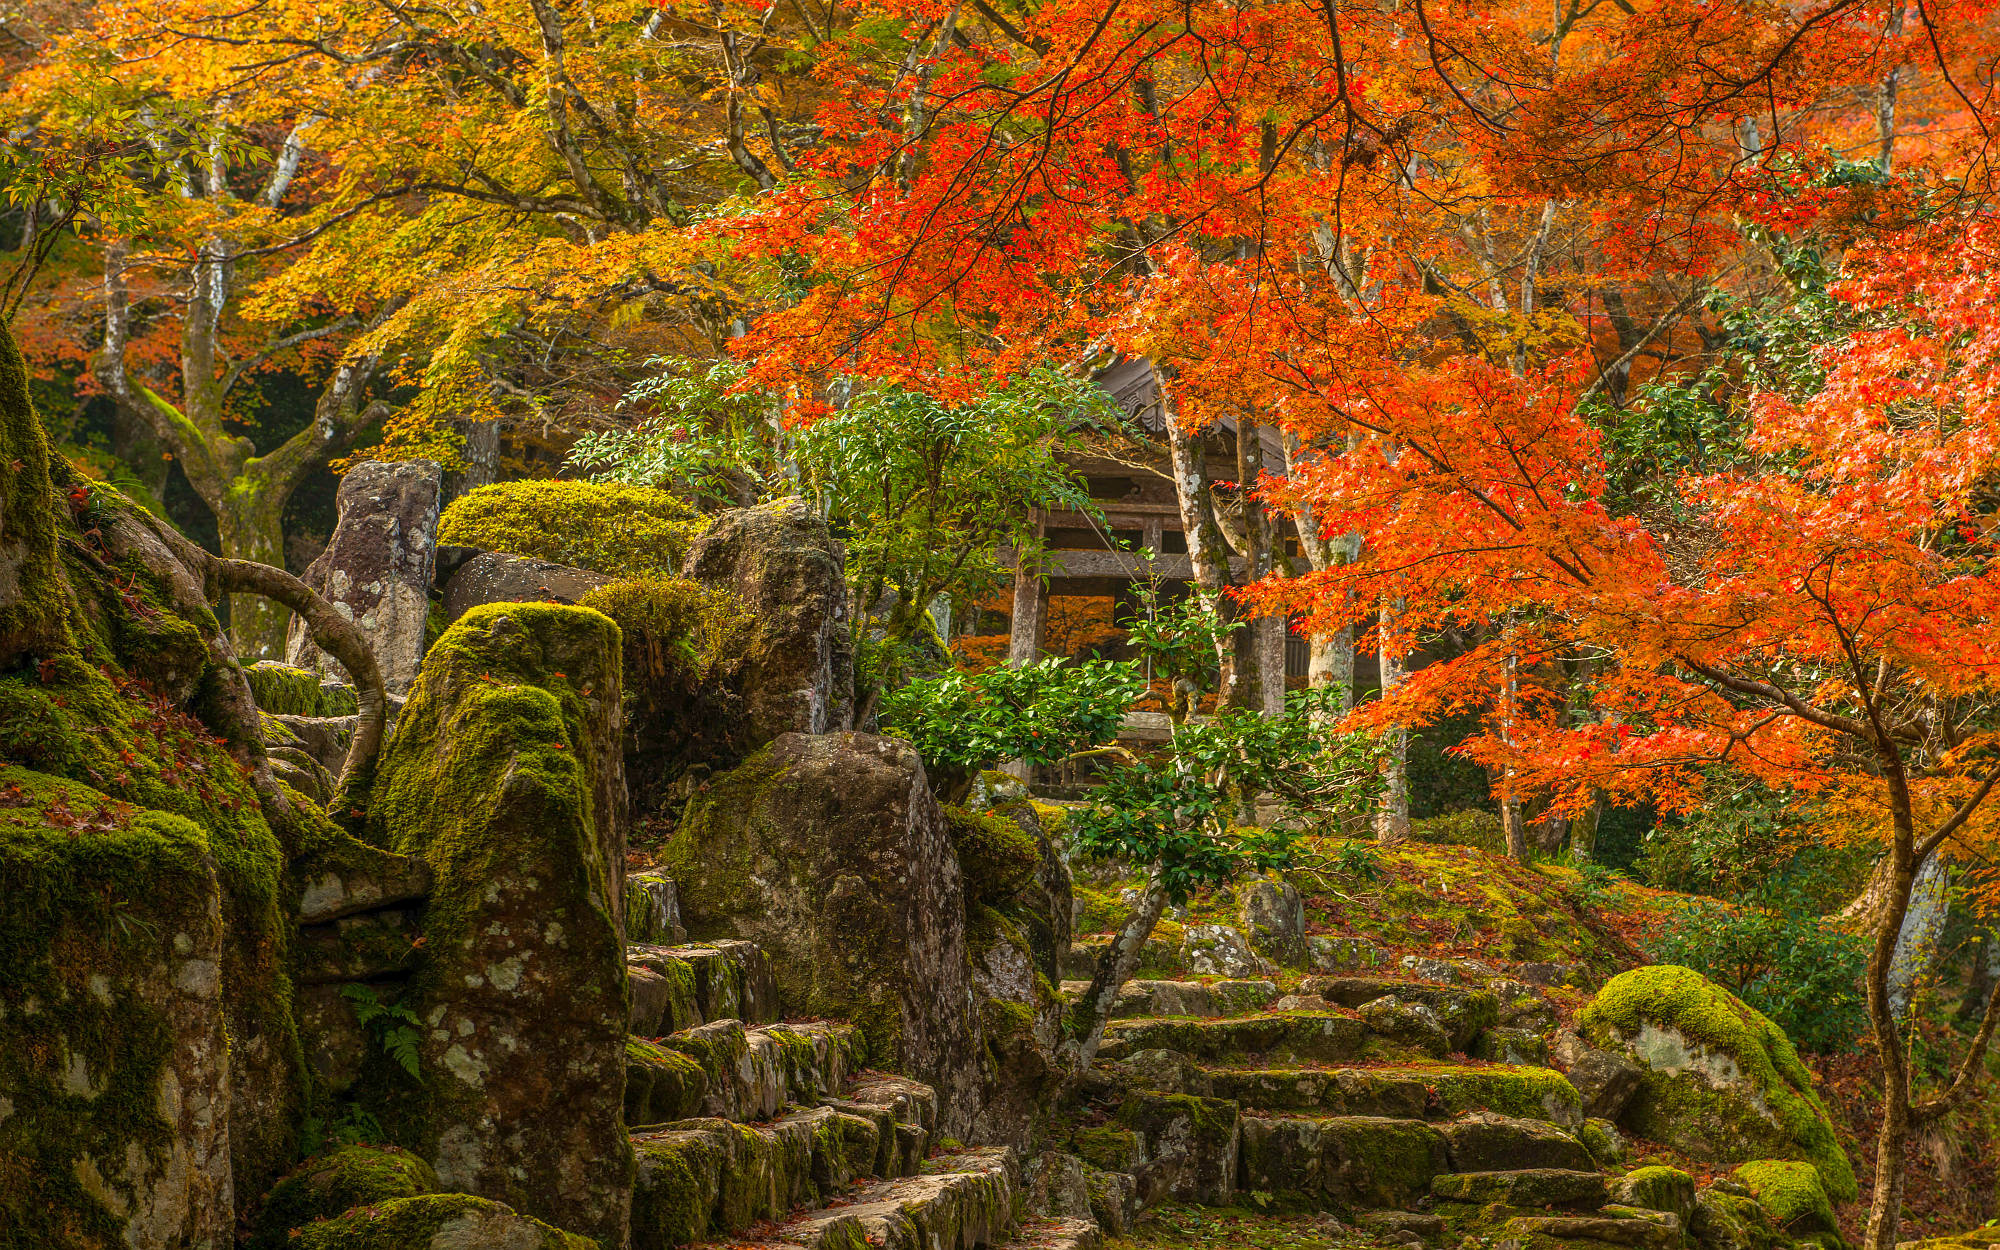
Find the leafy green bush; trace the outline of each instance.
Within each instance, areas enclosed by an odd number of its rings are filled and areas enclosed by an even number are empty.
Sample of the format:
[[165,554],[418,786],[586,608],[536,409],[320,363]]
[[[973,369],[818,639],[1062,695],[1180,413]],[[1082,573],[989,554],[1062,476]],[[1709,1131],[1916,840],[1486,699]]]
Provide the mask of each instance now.
[[1800,1049],[1828,1053],[1849,1049],[1866,1024],[1860,978],[1867,962],[1867,942],[1813,911],[1809,896],[1788,878],[1779,878],[1762,888],[1739,908],[1700,901],[1684,904],[1646,951],[1657,962],[1685,966],[1726,987],[1777,1023]]
[[677,576],[690,544],[705,526],[687,503],[664,491],[645,487],[574,481],[531,480],[502,483],[470,492],[447,506],[439,522],[438,542],[546,560],[617,576]]
[[998,668],[974,674],[953,672],[912,682],[883,696],[880,715],[883,724],[915,747],[926,763],[935,790],[951,800],[961,798],[977,770],[1019,758],[1034,764],[1051,764],[1113,739],[1126,710],[1145,687],[1137,666],[1114,661],[1069,662],[1054,658],[1018,668]]

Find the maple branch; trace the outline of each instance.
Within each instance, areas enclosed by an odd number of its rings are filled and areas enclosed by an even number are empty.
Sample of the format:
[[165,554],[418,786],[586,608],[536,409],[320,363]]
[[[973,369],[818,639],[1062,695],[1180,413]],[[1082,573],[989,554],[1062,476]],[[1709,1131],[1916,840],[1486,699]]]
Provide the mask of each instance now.
[[1937,850],[1966,823],[2000,780],[2000,762],[1996,762],[1983,777],[1972,795],[1967,798],[1939,828],[1916,846],[1916,857],[1920,862]]
[[1698,285],[1668,312],[1656,319],[1653,324],[1629,349],[1598,371],[1597,377],[1578,394],[1575,403],[1579,406],[1591,398],[1606,385],[1611,375],[1628,365],[1669,326],[1673,319],[1683,314],[1708,293],[1707,285]]
[[1678,655],[1674,658],[1692,671],[1730,690],[1781,704],[1794,715],[1825,728],[1851,736],[1873,745],[1873,737],[1867,725],[1844,716],[1817,708],[1776,685],[1741,677],[1684,655]]

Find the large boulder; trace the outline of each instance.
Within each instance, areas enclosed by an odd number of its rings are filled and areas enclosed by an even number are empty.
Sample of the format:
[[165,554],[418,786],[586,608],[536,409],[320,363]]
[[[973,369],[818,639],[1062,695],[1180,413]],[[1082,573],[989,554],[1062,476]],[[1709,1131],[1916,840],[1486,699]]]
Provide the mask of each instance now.
[[[326,549],[310,564],[303,579],[367,634],[389,690],[407,691],[423,657],[433,575],[443,471],[430,460],[396,462],[365,462],[345,474],[335,499],[339,517]],[[287,663],[345,681],[345,671],[313,643],[302,621],[294,616],[288,629]]]
[[1726,990],[1688,968],[1660,964],[1628,971],[1610,980],[1577,1017],[1577,1031],[1588,1044],[1626,1057],[1643,1069],[1638,1084],[1619,1121],[1640,1137],[1670,1145],[1696,1159],[1732,1163],[1768,1158],[1793,1158],[1814,1164],[1833,1198],[1849,1202],[1858,1195],[1854,1172],[1796,1049],[1777,1025]]
[[559,1227],[622,1245],[627,1235],[632,1156],[622,1122],[628,1013],[623,966],[623,803],[618,630],[606,617],[584,608],[497,603],[472,610],[436,642],[384,753],[368,812],[369,840],[429,862],[435,880],[423,913],[424,954],[405,999],[423,1024],[419,1050],[422,1079],[398,1132],[435,1167],[443,1187],[486,1197]]
[[678,886],[683,925],[694,941],[732,936],[754,942],[768,954],[787,1015],[845,1018],[862,1026],[872,1064],[897,1068],[938,1088],[944,1134],[965,1137],[978,1103],[980,1035],[968,965],[964,887],[943,812],[931,795],[920,758],[899,740],[858,733],[828,735],[785,734],[697,796],[660,859]]
[[443,593],[443,610],[447,621],[455,622],[472,608],[488,604],[519,602],[550,602],[573,605],[613,579],[605,575],[530,557],[491,552],[473,557],[454,572]]
[[758,631],[743,681],[752,742],[759,745],[785,733],[822,734],[848,729],[853,717],[852,658],[844,577],[844,554],[823,521],[799,499],[788,500],[722,513],[692,545],[684,568],[687,577],[734,592],[757,619]]

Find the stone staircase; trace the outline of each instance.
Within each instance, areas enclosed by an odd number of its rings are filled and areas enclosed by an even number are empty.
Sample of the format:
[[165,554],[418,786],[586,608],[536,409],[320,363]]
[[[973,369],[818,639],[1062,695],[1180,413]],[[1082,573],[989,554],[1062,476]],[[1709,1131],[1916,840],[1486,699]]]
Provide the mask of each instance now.
[[[1151,961],[1156,979],[1133,981],[1122,991],[1086,1091],[1091,1113],[1069,1147],[1096,1170],[1092,1209],[1108,1230],[1124,1226],[1136,1208],[1166,1200],[1212,1205],[1242,1204],[1334,1213],[1385,1241],[1454,1247],[1473,1235],[1524,1246],[1530,1238],[1676,1250],[1688,1243],[1695,1195],[1678,1211],[1642,1192],[1627,1192],[1604,1170],[1619,1162],[1619,1137],[1607,1122],[1586,1120],[1579,1092],[1563,1074],[1543,1065],[1557,1014],[1542,985],[1480,964],[1406,959],[1393,975],[1362,975],[1354,968],[1308,975],[1262,960],[1257,974],[1220,979],[1175,969],[1164,952]],[[1096,949],[1084,938],[1067,966],[1072,976],[1087,969]],[[1121,1212],[1114,1197],[1123,1187],[1134,1201]],[[1072,999],[1086,987],[1079,979],[1062,985]],[[1563,970],[1534,968],[1528,972],[1545,980]]]
[[668,880],[635,874],[627,893],[631,932],[668,941],[630,941],[626,954],[633,1017],[627,1051],[626,1118],[636,1159],[631,1250],[707,1245],[814,1250],[965,1250],[1016,1245],[1035,1250],[1094,1250],[1096,1227],[1058,1220],[1017,1227],[1020,1164],[1010,1149],[936,1150],[937,1097],[929,1085],[865,1069],[861,1032],[849,1023],[780,1020],[776,989],[764,954],[750,942],[681,943]]

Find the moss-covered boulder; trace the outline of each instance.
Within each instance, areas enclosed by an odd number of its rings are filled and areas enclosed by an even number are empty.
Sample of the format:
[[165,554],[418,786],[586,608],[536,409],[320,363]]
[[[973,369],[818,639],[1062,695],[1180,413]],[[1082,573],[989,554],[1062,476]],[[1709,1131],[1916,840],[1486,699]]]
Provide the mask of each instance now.
[[798,499],[725,512],[691,545],[685,565],[686,576],[733,593],[757,619],[757,633],[742,680],[751,744],[761,745],[784,733],[827,733],[847,729],[853,717],[853,670],[842,553],[823,520]]
[[437,1191],[437,1177],[429,1165],[412,1153],[395,1147],[351,1145],[311,1158],[278,1183],[261,1202],[246,1250],[289,1250],[292,1231],[317,1220],[333,1218],[354,1208]]
[[505,1202],[516,1210],[618,1245],[625,1240],[632,1157],[622,1124],[628,1012],[623,971],[622,886],[622,755],[619,743],[619,636],[615,624],[593,610],[512,603],[474,609],[435,643],[381,760],[368,814],[369,840],[429,862],[436,880],[423,912],[424,954],[404,998],[421,1020],[421,1086],[406,1091],[392,1119],[403,1140],[433,1163],[444,1186]]
[[667,492],[651,488],[616,484],[547,480],[522,480],[481,487],[450,503],[438,521],[438,543],[532,558],[593,571],[613,578],[676,575],[692,539],[705,525],[690,506]]
[[357,1208],[337,1217],[306,1224],[288,1243],[288,1250],[601,1250],[599,1243],[585,1236],[568,1233],[489,1199],[461,1193],[410,1196]]
[[1171,1196],[1176,1200],[1224,1206],[1235,1192],[1239,1161],[1239,1107],[1235,1102],[1187,1095],[1138,1093],[1128,1096],[1118,1108],[1118,1124],[1133,1133],[1139,1158],[1134,1170],[1143,1200],[1149,1203]]
[[84,786],[16,767],[0,770],[0,1020],[0,1176],[0,1243],[11,1247],[227,1245],[232,1233],[228,1044],[221,991],[225,937],[214,849],[205,831],[184,817],[132,807]]
[[1724,1162],[1780,1157],[1803,1160],[1816,1166],[1829,1196],[1849,1202],[1858,1194],[1853,1170],[1798,1053],[1779,1027],[1731,993],[1687,968],[1658,964],[1626,972],[1610,980],[1577,1018],[1578,1032],[1592,1045],[1625,1054],[1644,1070],[1638,1088],[1619,1121],[1641,1137],[1669,1144],[1694,1158]]
[[1838,1233],[1839,1226],[1827,1191],[1816,1168],[1807,1163],[1785,1160],[1754,1160],[1738,1166],[1731,1175],[1748,1189],[1779,1229],[1789,1234]]
[[1614,1201],[1627,1206],[1672,1213],[1686,1226],[1691,1222],[1695,1209],[1697,1186],[1693,1177],[1680,1169],[1657,1165],[1636,1168],[1612,1184],[1611,1195]]
[[678,883],[683,922],[692,938],[741,937],[766,951],[788,1015],[848,1019],[864,1029],[871,1063],[898,1068],[936,1086],[944,1106],[944,1133],[962,1137],[978,1104],[979,1025],[964,1008],[971,1001],[962,882],[943,814],[930,794],[921,761],[908,745],[894,739],[858,734],[785,735],[691,801],[676,835],[661,853],[661,867]]

